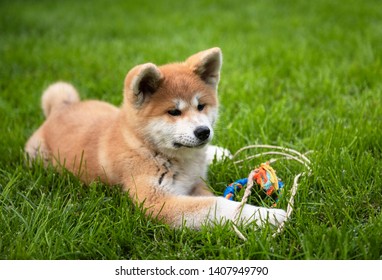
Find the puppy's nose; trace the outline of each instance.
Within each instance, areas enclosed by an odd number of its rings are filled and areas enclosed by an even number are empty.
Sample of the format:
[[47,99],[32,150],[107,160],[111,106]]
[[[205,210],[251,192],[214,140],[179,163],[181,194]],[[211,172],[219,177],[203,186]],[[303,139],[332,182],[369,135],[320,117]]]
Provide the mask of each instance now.
[[210,129],[206,126],[200,126],[195,129],[194,134],[199,140],[203,141],[207,139],[210,135]]

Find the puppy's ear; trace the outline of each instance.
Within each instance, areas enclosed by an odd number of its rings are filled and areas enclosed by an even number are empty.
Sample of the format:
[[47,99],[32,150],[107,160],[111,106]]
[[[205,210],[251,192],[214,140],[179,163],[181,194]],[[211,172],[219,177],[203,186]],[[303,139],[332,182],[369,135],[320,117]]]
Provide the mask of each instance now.
[[206,83],[210,85],[216,89],[219,82],[220,76],[220,72],[222,64],[222,53],[219,47],[215,47],[198,53],[193,55],[187,59],[185,63],[189,66],[192,71],[196,74]]
[[151,63],[147,63],[145,64],[139,65],[130,70],[125,79],[125,97],[134,102],[136,107],[140,107],[145,101],[148,98],[155,93],[158,89],[163,79],[163,76],[159,69],[155,64]]

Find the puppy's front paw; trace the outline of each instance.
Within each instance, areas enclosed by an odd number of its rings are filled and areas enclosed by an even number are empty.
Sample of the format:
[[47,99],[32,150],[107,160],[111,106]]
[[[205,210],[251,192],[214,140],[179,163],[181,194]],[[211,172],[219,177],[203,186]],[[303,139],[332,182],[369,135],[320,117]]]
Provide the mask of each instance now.
[[270,212],[269,213],[268,220],[272,225],[277,226],[278,226],[285,221],[286,217],[286,211],[282,209],[272,209],[268,211]]
[[267,223],[277,227],[278,226],[285,221],[286,217],[286,212],[282,209],[271,209],[263,207],[259,207],[251,205],[246,204],[244,207],[243,211],[241,212],[241,216],[243,219],[243,221],[250,222],[254,221],[258,226],[263,226]]
[[222,147],[211,145],[207,147],[206,155],[207,163],[210,164],[212,163],[215,158],[218,161],[220,161],[224,159],[225,158],[232,158],[232,154],[231,153],[228,149]]

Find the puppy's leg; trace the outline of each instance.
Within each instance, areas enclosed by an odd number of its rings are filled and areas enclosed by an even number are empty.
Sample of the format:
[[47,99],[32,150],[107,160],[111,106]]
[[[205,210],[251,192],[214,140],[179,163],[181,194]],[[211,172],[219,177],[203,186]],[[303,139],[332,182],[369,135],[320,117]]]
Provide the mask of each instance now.
[[[231,201],[222,197],[208,196],[170,196],[166,195],[158,197],[154,200],[146,201],[144,205],[148,208],[148,212],[160,218],[162,218],[168,223],[176,227],[182,226],[184,222],[187,227],[198,229],[204,224],[209,223],[211,224],[223,222],[235,219],[235,212],[240,202]],[[244,206],[240,216],[240,221],[246,223],[254,222],[259,226],[269,223],[276,226],[284,221],[286,214],[284,210],[280,209],[270,209],[248,205],[248,204]]]
[[224,159],[225,158],[231,158],[232,156],[232,155],[229,150],[222,147],[211,145],[210,144],[207,148],[206,153],[206,160],[208,164],[211,164],[215,158],[218,161],[220,161]]
[[29,163],[39,158],[42,159],[45,165],[48,163],[50,153],[48,148],[46,147],[43,136],[42,132],[42,128],[40,127],[29,139],[26,144],[25,149],[25,151],[27,155]]
[[[241,211],[239,221],[247,224],[251,222],[255,222],[258,226],[262,226],[267,222],[275,226],[277,226],[285,220],[286,216],[286,212],[282,209],[278,209],[261,207],[245,204]],[[240,202],[231,201],[226,199],[222,197],[216,197],[216,218],[226,220],[224,219],[233,220],[236,218],[234,216],[236,211],[240,204]]]

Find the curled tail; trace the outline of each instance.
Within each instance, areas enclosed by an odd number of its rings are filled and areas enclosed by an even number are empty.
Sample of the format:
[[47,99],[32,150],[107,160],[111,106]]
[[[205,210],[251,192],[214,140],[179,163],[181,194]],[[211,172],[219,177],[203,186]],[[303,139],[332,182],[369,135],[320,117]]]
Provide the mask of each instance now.
[[46,118],[50,115],[55,108],[59,107],[65,104],[70,104],[75,103],[80,101],[79,95],[77,91],[71,84],[64,82],[56,82],[48,87],[43,93],[42,98],[42,107],[44,114]]

